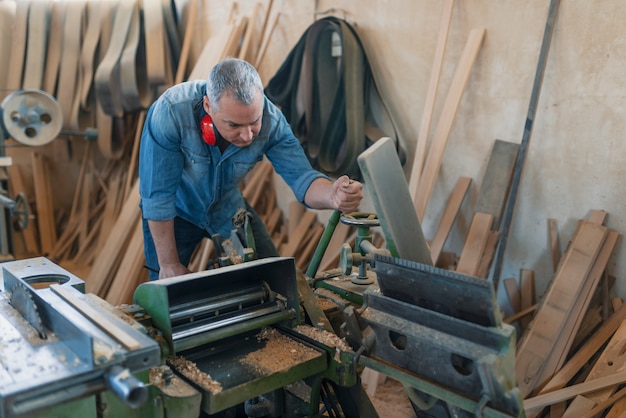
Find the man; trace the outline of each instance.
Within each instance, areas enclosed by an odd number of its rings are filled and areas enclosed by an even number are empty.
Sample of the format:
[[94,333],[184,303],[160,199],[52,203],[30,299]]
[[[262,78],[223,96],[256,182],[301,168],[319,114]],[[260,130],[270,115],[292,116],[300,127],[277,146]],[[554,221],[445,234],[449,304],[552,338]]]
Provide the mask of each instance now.
[[343,176],[333,182],[328,177],[312,168],[301,146],[281,112],[264,96],[262,81],[253,66],[243,60],[228,58],[215,65],[206,81],[185,82],[169,89],[150,106],[142,133],[139,169],[141,203],[144,231],[144,252],[151,280],[189,273],[187,265],[194,250],[202,238],[218,233],[223,236],[230,236],[232,216],[242,207],[253,215],[252,224],[258,258],[278,255],[265,226],[241,194],[238,183],[265,156],[293,191],[298,201],[314,209],[337,209],[343,212],[351,212],[357,209],[362,198],[362,184]]

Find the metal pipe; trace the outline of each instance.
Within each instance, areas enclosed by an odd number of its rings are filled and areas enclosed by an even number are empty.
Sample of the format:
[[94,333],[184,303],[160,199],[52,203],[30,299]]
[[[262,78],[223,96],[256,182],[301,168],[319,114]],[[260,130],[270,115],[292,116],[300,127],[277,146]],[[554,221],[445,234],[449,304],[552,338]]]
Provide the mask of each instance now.
[[145,403],[148,398],[148,390],[143,383],[133,375],[131,374],[129,370],[118,365],[111,367],[105,375],[105,381],[106,385],[118,398],[132,409],[136,409]]
[[306,274],[309,277],[313,279],[318,269],[325,252],[329,244],[333,234],[339,221],[341,214],[340,210],[335,210],[332,214],[330,218],[327,226],[317,246],[311,261],[307,269]]

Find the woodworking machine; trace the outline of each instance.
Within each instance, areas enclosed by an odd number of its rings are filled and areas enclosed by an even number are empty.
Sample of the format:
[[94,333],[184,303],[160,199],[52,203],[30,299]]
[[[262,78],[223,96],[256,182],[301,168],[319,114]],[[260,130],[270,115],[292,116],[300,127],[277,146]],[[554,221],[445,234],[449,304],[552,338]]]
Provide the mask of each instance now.
[[[338,408],[331,402],[340,402],[349,417],[363,409],[360,391],[353,395],[358,379],[353,351],[347,345],[341,350],[334,340],[321,342],[322,330],[304,324],[299,302],[295,264],[292,258],[263,259],[168,279],[144,283],[136,289],[133,304],[114,307],[92,294],[84,294],[85,282],[44,257],[1,263],[2,285],[0,298],[0,417],[140,417],[147,416],[196,417],[202,414],[212,416],[230,410],[249,416],[321,416],[320,408]],[[284,345],[286,352],[276,351]]]
[[[324,233],[307,274],[297,271],[293,257],[279,257],[247,261],[247,248],[254,247],[248,236],[230,236],[240,257],[224,256],[218,268],[138,285],[131,305],[113,306],[85,290],[84,281],[44,257],[0,263],[0,418],[19,417],[196,417],[200,416],[291,417],[378,417],[377,413],[361,385],[360,373],[365,366],[401,382],[418,417],[524,417],[522,402],[515,380],[515,329],[503,323],[492,282],[433,267],[419,249],[405,247],[415,241],[419,225],[401,228],[393,223],[410,222],[410,217],[396,218],[402,198],[387,199],[376,195],[394,189],[380,178],[395,182],[388,157],[396,151],[379,140],[361,168],[376,202],[383,202],[374,214],[333,215],[333,219],[360,228],[354,250],[345,244],[341,250],[341,268],[318,273],[316,269],[332,234]],[[373,247],[368,228],[382,226],[388,248]],[[372,179],[374,167],[382,167],[386,174]],[[332,301],[332,307],[321,308],[320,298]]]

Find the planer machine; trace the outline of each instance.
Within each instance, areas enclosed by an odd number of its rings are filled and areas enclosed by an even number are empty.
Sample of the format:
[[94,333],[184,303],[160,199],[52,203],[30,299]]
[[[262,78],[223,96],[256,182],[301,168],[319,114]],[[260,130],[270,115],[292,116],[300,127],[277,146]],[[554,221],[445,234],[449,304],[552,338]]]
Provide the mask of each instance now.
[[[491,282],[432,267],[419,253],[418,228],[394,212],[402,208],[403,189],[396,189],[402,175],[392,170],[398,162],[393,145],[381,139],[358,160],[377,206],[376,215],[332,216],[360,229],[354,251],[349,246],[341,248],[341,268],[319,273],[315,269],[332,234],[331,222],[320,242],[306,275],[296,270],[293,258],[280,257],[249,261],[139,285],[130,305],[113,306],[92,294],[85,294],[84,281],[44,257],[0,263],[0,417],[81,417],[378,417],[377,413],[361,384],[360,372],[366,367],[401,381],[417,417],[524,417],[523,404],[514,378],[515,330],[503,322]],[[385,250],[373,247],[367,229],[381,225],[387,242]],[[334,302],[334,307],[321,308],[320,297]],[[385,169],[385,176],[374,175],[377,166]],[[399,218],[404,228],[395,228]]]

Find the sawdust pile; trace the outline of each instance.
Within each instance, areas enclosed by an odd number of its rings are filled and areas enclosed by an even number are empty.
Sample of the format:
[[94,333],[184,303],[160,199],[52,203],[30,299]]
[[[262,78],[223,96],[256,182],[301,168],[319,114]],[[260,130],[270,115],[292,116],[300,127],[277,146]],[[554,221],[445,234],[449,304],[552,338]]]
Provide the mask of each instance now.
[[310,360],[320,355],[318,351],[288,337],[284,335],[272,328],[264,328],[257,336],[258,341],[267,341],[264,347],[249,354],[241,360],[241,363],[252,367],[259,372],[264,373],[271,373],[284,370]]
[[332,333],[325,330],[306,325],[300,325],[294,328],[295,331],[308,337],[325,345],[329,347],[333,347],[342,352],[353,352],[352,348],[349,345],[345,340]]
[[197,384],[204,389],[214,394],[220,393],[222,391],[222,387],[220,383],[213,380],[210,375],[200,370],[194,362],[188,360],[183,357],[178,357],[170,359],[170,363],[176,370],[189,379]]

